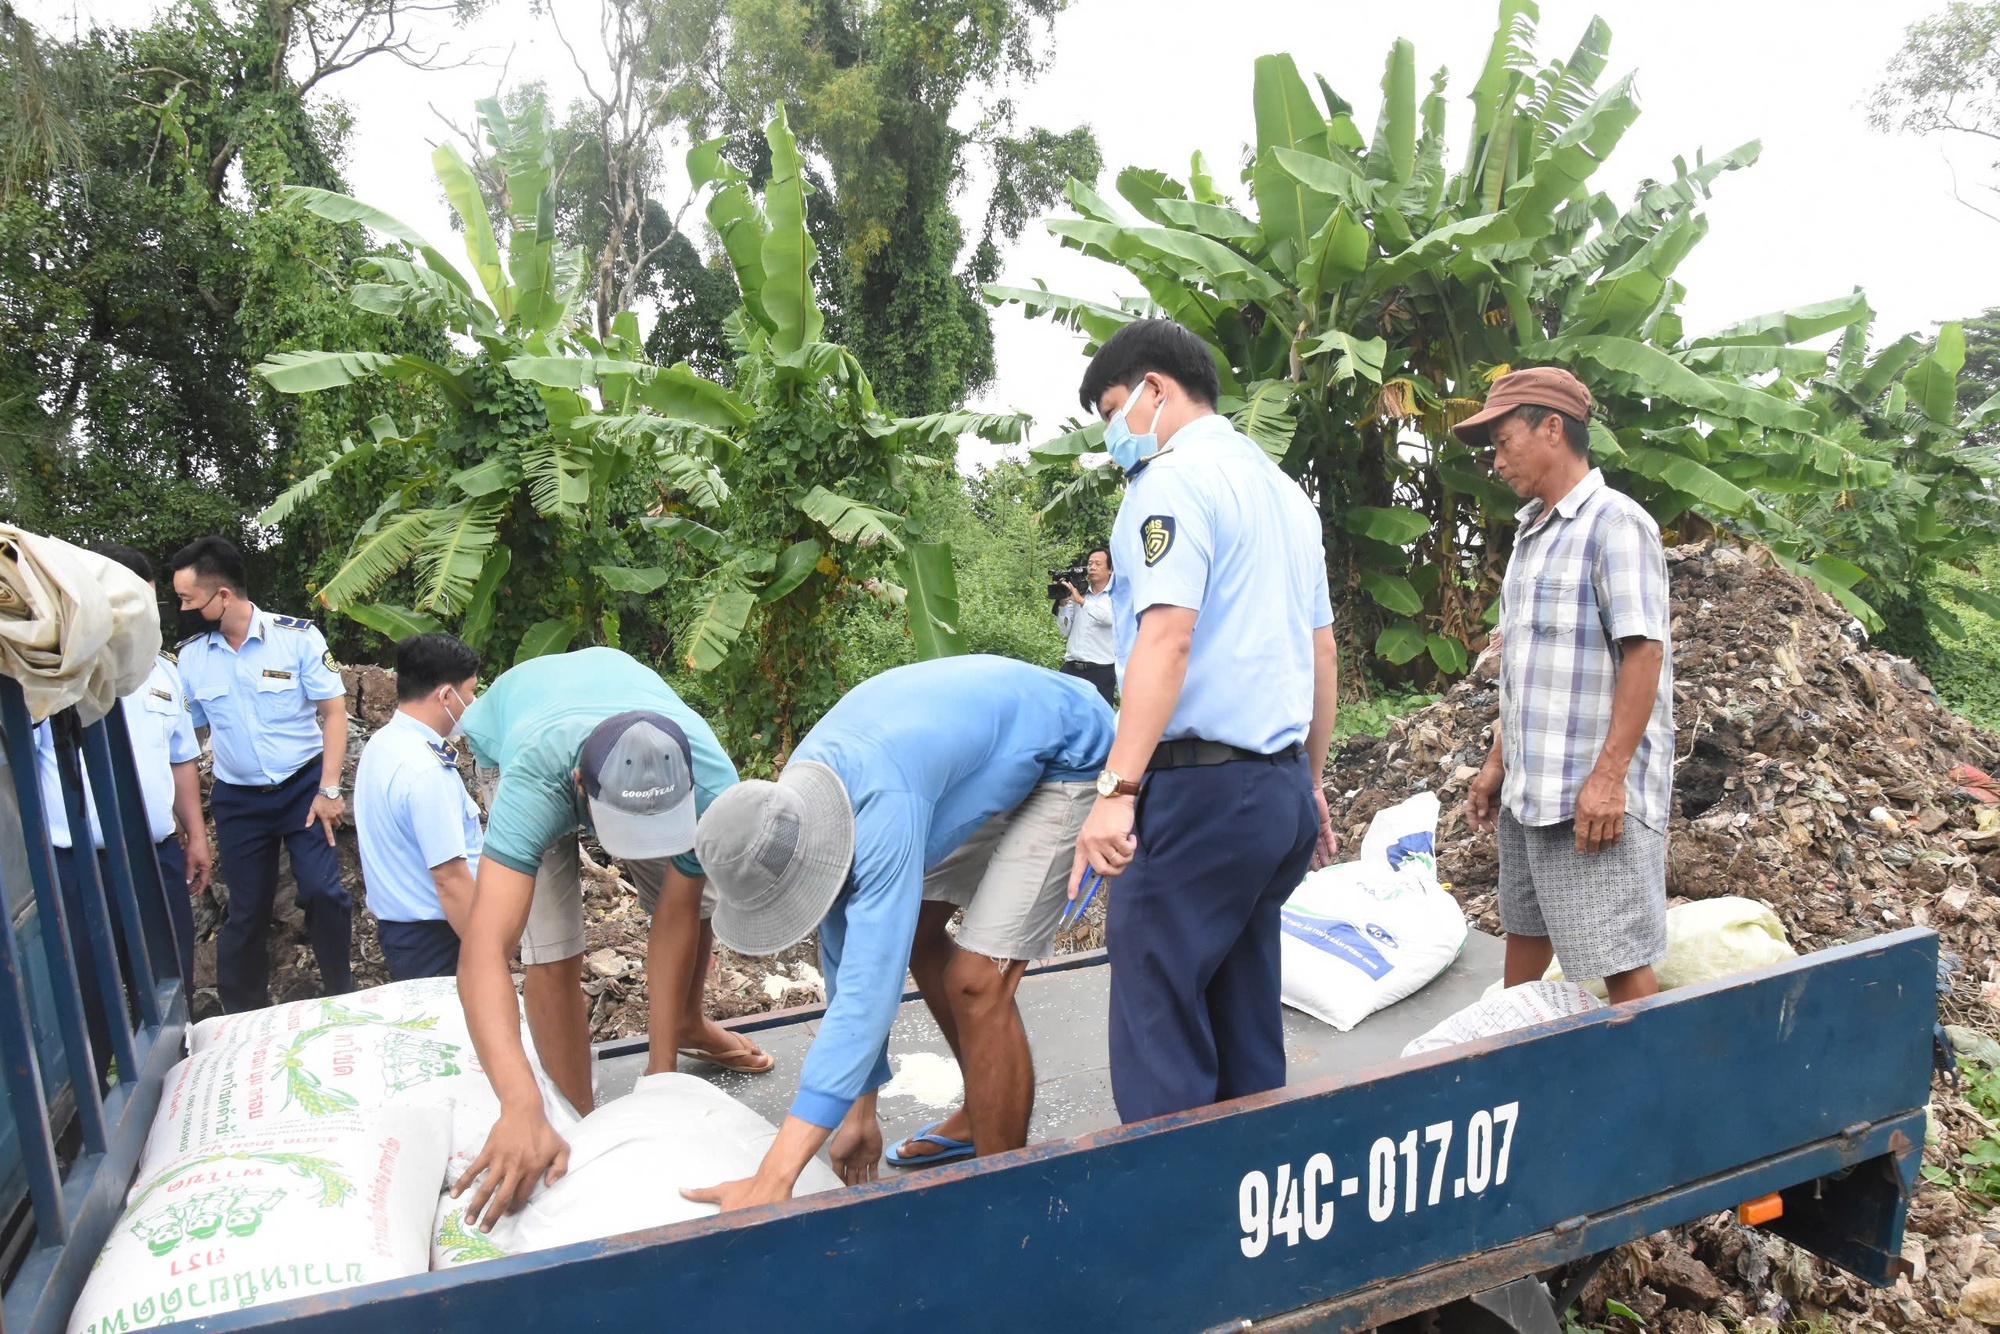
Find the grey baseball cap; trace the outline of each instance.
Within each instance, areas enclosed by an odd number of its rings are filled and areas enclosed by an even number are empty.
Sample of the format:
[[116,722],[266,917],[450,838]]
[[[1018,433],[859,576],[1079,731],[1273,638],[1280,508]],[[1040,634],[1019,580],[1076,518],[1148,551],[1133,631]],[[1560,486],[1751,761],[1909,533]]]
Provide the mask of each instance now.
[[592,827],[603,850],[617,858],[659,858],[683,854],[694,846],[696,818],[690,744],[681,726],[657,712],[637,710],[617,714],[598,724],[584,741],[578,764]]
[[813,761],[792,761],[777,781],[747,780],[728,788],[711,803],[696,834],[695,851],[719,897],[712,919],[715,936],[732,949],[748,955],[772,955],[800,941],[820,924],[846,882],[854,852],[854,817],[848,794],[839,776],[829,766]]

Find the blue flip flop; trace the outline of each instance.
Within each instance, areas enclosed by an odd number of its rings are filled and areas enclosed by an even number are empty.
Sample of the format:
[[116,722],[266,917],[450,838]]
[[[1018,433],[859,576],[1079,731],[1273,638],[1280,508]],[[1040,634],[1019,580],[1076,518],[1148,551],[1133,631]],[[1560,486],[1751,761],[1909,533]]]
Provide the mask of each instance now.
[[[907,1138],[885,1155],[885,1161],[892,1166],[903,1168],[921,1167],[973,1156],[976,1147],[971,1142],[952,1139],[934,1133],[943,1120],[932,1123]],[[918,1141],[926,1142],[939,1146],[940,1152],[928,1155],[907,1157],[899,1155],[895,1150]]]

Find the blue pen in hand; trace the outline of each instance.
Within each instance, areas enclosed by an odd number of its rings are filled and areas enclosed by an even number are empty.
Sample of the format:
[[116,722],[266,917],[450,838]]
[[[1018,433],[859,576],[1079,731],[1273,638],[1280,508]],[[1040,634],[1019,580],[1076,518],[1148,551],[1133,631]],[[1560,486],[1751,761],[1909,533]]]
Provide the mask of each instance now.
[[1059,920],[1059,928],[1076,924],[1081,921],[1099,887],[1103,882],[1103,876],[1093,868],[1087,867],[1085,875],[1078,888],[1085,891],[1080,898],[1072,900]]

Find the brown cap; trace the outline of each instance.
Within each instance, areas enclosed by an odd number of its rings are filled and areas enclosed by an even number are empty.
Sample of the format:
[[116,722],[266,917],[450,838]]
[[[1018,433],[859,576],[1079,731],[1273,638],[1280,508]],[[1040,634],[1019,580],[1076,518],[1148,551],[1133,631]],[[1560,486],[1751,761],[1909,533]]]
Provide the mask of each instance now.
[[1455,425],[1452,430],[1459,440],[1474,448],[1482,448],[1489,443],[1489,429],[1493,422],[1516,408],[1532,405],[1554,409],[1579,420],[1588,421],[1592,400],[1586,387],[1569,371],[1556,367],[1536,367],[1507,373],[1493,383],[1481,410]]

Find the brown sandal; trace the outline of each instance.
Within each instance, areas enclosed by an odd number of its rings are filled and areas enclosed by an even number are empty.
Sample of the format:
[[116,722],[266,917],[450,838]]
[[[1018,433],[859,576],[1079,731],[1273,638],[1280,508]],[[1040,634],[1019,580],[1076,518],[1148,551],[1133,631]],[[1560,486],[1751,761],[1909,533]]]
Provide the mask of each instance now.
[[736,1073],[763,1074],[774,1068],[775,1059],[746,1036],[736,1034],[745,1046],[728,1052],[720,1052],[691,1047],[677,1049],[678,1056],[706,1062]]

